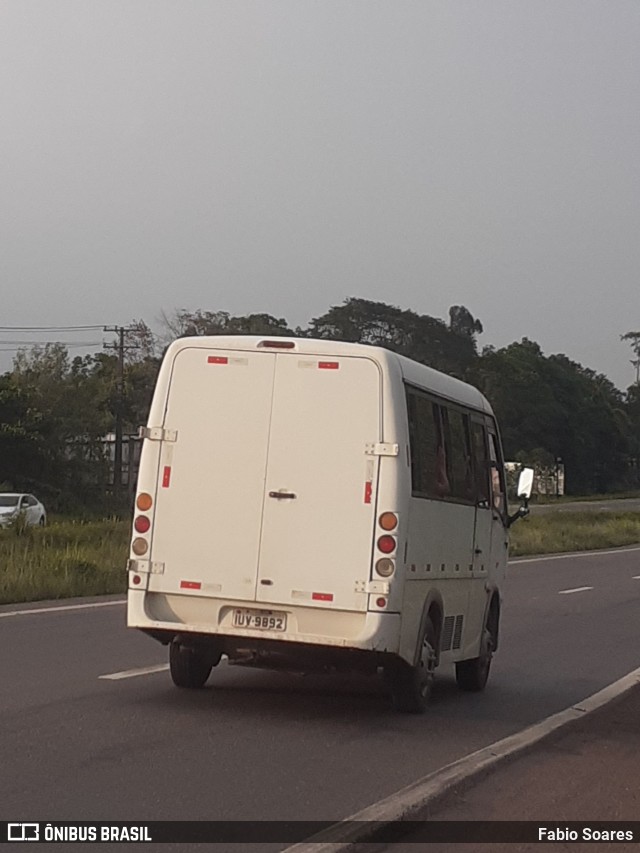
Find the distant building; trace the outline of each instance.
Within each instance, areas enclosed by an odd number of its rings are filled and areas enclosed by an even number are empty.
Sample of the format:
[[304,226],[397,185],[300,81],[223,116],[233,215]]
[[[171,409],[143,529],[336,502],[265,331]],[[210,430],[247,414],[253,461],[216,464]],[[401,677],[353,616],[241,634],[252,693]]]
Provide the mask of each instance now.
[[[142,440],[138,434],[123,434],[121,484],[129,493],[133,494],[135,490],[139,468]],[[114,486],[115,451],[116,441],[115,433],[109,433],[102,439],[109,466],[109,485]]]
[[[553,466],[534,466],[534,480],[533,493],[538,495],[555,496],[561,496],[565,494],[565,472],[564,463],[559,461]],[[507,474],[509,495],[515,497],[518,475],[524,464],[516,462],[506,462],[505,467]]]

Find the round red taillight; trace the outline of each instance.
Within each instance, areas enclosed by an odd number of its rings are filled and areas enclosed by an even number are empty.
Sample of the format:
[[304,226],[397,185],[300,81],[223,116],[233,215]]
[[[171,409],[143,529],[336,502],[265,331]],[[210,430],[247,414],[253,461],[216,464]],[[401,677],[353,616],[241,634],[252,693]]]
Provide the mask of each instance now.
[[134,575],[134,576],[132,579],[132,583],[135,585],[139,585],[141,582],[141,577],[138,575]]
[[140,533],[146,533],[150,528],[151,524],[150,519],[146,516],[139,516],[135,519],[134,526],[136,531]]
[[377,607],[381,608],[385,607],[387,602],[385,598],[384,597],[380,597],[376,599],[376,603]]
[[396,541],[393,536],[387,535],[383,535],[378,539],[377,546],[379,550],[383,553],[389,554],[395,550],[396,545]]

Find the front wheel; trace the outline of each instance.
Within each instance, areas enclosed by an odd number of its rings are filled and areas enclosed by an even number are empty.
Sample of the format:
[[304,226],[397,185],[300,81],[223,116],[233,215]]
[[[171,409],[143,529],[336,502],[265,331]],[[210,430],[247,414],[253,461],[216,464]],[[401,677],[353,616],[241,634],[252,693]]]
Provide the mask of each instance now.
[[491,632],[485,627],[480,650],[480,655],[476,658],[462,661],[455,663],[456,680],[459,687],[465,691],[476,692],[482,691],[486,685],[488,679],[493,653],[493,638]]
[[431,692],[436,663],[436,629],[430,617],[426,623],[421,641],[421,649],[419,659],[414,667],[401,660],[395,661],[386,671],[394,706],[399,711],[407,713],[422,713],[426,710]]
[[198,689],[204,686],[213,668],[219,661],[221,655],[216,655],[209,649],[185,645],[174,639],[170,645],[169,654],[170,673],[174,684],[179,687],[183,688]]

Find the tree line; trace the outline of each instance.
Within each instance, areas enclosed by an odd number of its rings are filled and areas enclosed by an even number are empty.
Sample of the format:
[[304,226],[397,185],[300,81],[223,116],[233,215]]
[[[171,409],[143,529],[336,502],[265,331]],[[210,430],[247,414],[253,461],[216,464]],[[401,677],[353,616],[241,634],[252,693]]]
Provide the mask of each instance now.
[[[124,433],[134,433],[145,422],[160,362],[168,341],[182,336],[253,334],[333,339],[382,346],[477,386],[491,401],[501,427],[506,459],[539,466],[552,466],[560,459],[565,465],[567,493],[574,494],[603,493],[640,487],[640,384],[637,380],[623,393],[608,378],[560,354],[546,356],[537,343],[526,338],[502,348],[477,347],[483,324],[464,306],[451,306],[448,321],[381,303],[352,297],[310,321],[306,328],[291,328],[285,319],[265,314],[234,316],[222,311],[177,311],[163,318],[164,333],[156,336],[142,319],[128,327],[123,364],[111,351],[72,358],[63,344],[48,344],[18,351],[12,369],[0,377],[0,489],[36,491],[56,509],[117,507],[123,498],[110,485],[110,469],[103,438],[114,429],[114,419],[119,412]],[[620,337],[629,342],[640,365],[640,332],[629,332]]]

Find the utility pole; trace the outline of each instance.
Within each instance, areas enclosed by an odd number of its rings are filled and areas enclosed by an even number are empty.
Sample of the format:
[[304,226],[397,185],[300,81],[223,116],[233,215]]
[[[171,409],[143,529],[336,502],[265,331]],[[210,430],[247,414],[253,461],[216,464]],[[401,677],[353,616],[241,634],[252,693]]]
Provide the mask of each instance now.
[[630,364],[631,363],[636,369],[636,384],[640,384],[640,358],[634,360],[631,360]]
[[115,342],[102,344],[105,349],[117,351],[116,400],[115,421],[114,473],[114,494],[120,494],[122,487],[123,435],[124,393],[124,355],[126,350],[140,348],[135,344],[125,345],[125,335],[129,332],[136,331],[135,327],[105,326],[103,332],[115,332],[118,338]]

